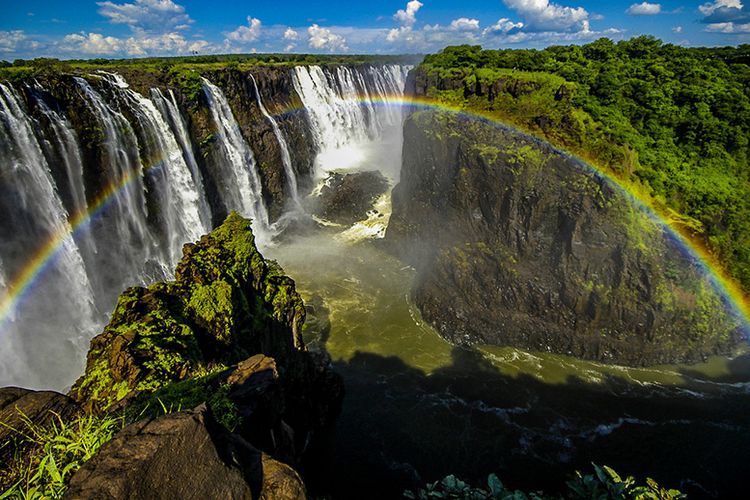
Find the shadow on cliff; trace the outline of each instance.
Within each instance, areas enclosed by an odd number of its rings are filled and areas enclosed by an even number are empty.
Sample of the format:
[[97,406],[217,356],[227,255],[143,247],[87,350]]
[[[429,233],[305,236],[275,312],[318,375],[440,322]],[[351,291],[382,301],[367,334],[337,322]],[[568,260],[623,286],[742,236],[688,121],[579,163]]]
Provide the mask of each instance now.
[[610,465],[623,474],[635,476],[640,482],[651,476],[661,484],[679,488],[694,497],[732,497],[744,488],[746,476],[750,475],[750,395],[734,389],[704,395],[672,387],[642,387],[611,376],[594,385],[574,376],[559,384],[547,384],[530,375],[511,376],[501,373],[477,351],[454,347],[451,364],[428,374],[404,364],[399,358],[359,352],[348,362],[335,363],[336,370],[344,376],[347,392],[337,429],[335,457],[329,490],[337,498],[398,498],[406,490],[451,474],[482,485],[489,473],[496,472],[507,486],[532,491],[543,490],[551,494],[559,490],[575,470],[591,472],[590,462]]

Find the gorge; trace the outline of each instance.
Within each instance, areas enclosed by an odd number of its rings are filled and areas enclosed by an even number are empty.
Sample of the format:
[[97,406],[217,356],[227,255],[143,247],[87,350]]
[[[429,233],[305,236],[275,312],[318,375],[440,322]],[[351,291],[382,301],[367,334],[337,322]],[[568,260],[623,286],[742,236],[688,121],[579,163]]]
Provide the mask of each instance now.
[[[515,130],[422,104],[427,92],[415,83],[413,65],[395,61],[384,64],[269,66],[172,71],[106,67],[0,83],[0,211],[0,285],[0,385],[66,391],[87,370],[70,394],[79,403],[92,405],[100,387],[113,387],[104,408],[124,399],[115,381],[91,379],[98,354],[131,383],[150,384],[113,361],[126,355],[106,351],[144,318],[111,311],[134,293],[135,312],[161,320],[155,312],[195,300],[192,281],[209,287],[213,271],[195,272],[216,250],[207,242],[233,224],[248,230],[233,212],[251,220],[254,243],[270,262],[261,283],[279,264],[306,303],[281,329],[293,341],[281,347],[266,339],[224,359],[218,346],[200,344],[202,361],[232,366],[257,353],[274,358],[288,408],[299,394],[314,393],[331,414],[336,397],[331,373],[340,373],[346,389],[333,448],[315,468],[280,443],[250,442],[280,461],[296,465],[309,489],[339,498],[385,498],[452,473],[477,481],[498,470],[515,488],[554,491],[572,471],[597,461],[708,497],[736,491],[747,468],[750,430],[744,416],[750,407],[743,317],[720,284],[654,214],[576,159]],[[295,423],[290,411],[273,413],[274,436],[293,435],[296,452],[308,446],[299,436],[330,423],[330,416]],[[223,319],[203,317],[188,306],[174,316],[195,331],[220,331]],[[251,308],[226,320],[232,337],[257,315]],[[295,352],[329,353],[332,361],[300,361]],[[306,401],[295,415],[315,414],[315,403]],[[646,451],[626,450],[625,443],[641,440]],[[705,458],[712,467],[694,467]],[[700,436],[685,444],[684,435]]]

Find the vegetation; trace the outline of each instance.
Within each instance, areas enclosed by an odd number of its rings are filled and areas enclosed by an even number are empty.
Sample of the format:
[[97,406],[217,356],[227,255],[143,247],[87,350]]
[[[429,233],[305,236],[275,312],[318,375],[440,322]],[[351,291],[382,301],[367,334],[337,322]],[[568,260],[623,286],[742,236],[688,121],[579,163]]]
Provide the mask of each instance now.
[[427,56],[417,75],[419,85],[440,102],[493,115],[560,146],[605,169],[647,200],[671,222],[703,243],[744,287],[750,292],[750,166],[748,158],[750,139],[750,46],[716,49],[679,47],[645,36],[616,43],[604,38],[583,46],[555,46],[540,50],[483,50],[478,46],[448,47],[438,54]]
[[579,471],[566,485],[566,491],[561,495],[546,495],[542,492],[525,493],[519,490],[511,490],[506,488],[494,473],[489,476],[487,482],[487,488],[474,487],[450,475],[439,481],[429,484],[423,489],[403,492],[405,498],[422,500],[439,499],[474,500],[535,500],[559,498],[574,500],[668,500],[685,498],[685,495],[677,490],[663,488],[649,477],[645,485],[637,485],[633,477],[622,478],[612,469],[606,466],[601,467],[593,463],[595,474],[582,475]]
[[15,454],[12,461],[3,471],[3,484],[13,484],[9,489],[0,494],[0,499],[54,499],[62,497],[73,474],[124,426],[123,417],[82,415],[68,422],[56,415],[51,424],[46,426],[36,424],[21,413],[23,427],[11,429],[15,436],[14,440],[4,443],[4,446],[14,446]]

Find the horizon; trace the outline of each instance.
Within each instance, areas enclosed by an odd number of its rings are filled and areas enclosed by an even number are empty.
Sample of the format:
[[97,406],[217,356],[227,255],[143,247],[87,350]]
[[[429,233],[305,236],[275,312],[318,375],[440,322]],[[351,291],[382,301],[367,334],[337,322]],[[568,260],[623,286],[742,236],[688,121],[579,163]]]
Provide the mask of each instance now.
[[72,1],[62,4],[48,0],[30,0],[21,4],[6,5],[0,25],[0,59],[7,60],[47,57],[62,59],[123,59],[201,55],[258,54],[413,55],[435,52],[445,46],[462,44],[479,45],[487,49],[542,48],[552,45],[584,44],[606,36],[616,42],[647,34],[674,45],[712,47],[735,46],[750,42],[750,6],[739,0],[636,2],[631,1],[597,2],[590,0],[477,0],[460,4],[446,0],[401,0],[352,6],[339,0],[326,2],[290,0],[283,8],[268,2],[223,2],[220,9],[195,0]]

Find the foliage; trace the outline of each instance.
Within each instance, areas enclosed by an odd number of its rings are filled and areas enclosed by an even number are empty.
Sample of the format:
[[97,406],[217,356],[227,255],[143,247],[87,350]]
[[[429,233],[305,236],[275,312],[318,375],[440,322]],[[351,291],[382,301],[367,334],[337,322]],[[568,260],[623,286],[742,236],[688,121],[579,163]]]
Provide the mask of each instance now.
[[23,427],[18,429],[10,429],[15,433],[17,455],[7,471],[12,475],[13,486],[0,495],[0,499],[36,499],[61,498],[67,489],[67,484],[74,473],[123,427],[123,417],[83,415],[67,422],[55,414],[51,424],[44,426],[36,424],[21,412]]
[[547,495],[541,492],[525,493],[521,491],[507,489],[494,473],[489,475],[486,488],[473,487],[451,475],[433,483],[427,484],[424,489],[419,489],[415,492],[406,490],[404,494],[405,498],[422,500],[439,499],[472,500],[530,500],[560,498],[575,500],[675,500],[687,497],[677,490],[663,488],[649,477],[644,485],[637,485],[633,477],[622,478],[610,467],[593,464],[594,474],[583,475],[579,472],[566,484],[567,488],[561,496]]
[[451,105],[491,114],[569,150],[603,168],[643,196],[673,224],[696,237],[713,252],[745,289],[750,291],[750,106],[750,46],[714,49],[677,47],[646,36],[616,43],[604,38],[583,46],[554,46],[541,50],[483,50],[478,46],[455,46],[426,57],[417,74],[418,87],[426,88],[429,95]]

